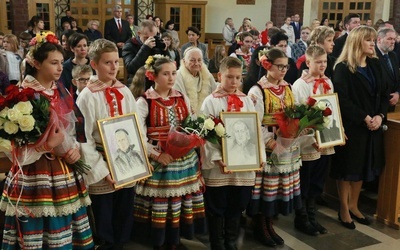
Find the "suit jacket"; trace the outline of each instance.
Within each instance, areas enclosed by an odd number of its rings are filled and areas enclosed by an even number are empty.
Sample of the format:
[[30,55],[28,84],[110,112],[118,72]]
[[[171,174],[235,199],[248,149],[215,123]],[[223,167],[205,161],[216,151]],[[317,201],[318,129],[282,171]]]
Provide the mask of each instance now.
[[389,91],[390,93],[399,92],[400,94],[400,77],[399,62],[396,54],[392,51],[388,53],[391,64],[392,64],[393,72],[390,70],[388,65],[385,59],[379,49],[376,46],[376,53],[378,57],[382,67],[383,71],[383,76],[385,77],[388,84]]
[[295,40],[300,39],[300,35],[301,31],[302,23],[299,22],[298,24],[299,26],[298,28],[296,27],[295,22],[291,22],[290,24],[293,28],[295,35],[295,39],[297,39]]
[[117,43],[122,42],[124,43],[132,37],[132,34],[128,21],[121,19],[122,32],[120,33],[117,25],[114,18],[110,19],[105,22],[104,33],[104,38],[113,42],[117,44]]
[[334,40],[334,44],[335,44],[331,55],[337,58],[339,57],[342,51],[346,40],[348,35],[346,32],[345,34],[341,36]]
[[345,145],[336,147],[331,170],[331,176],[336,179],[351,174],[359,175],[362,181],[365,172],[368,167],[374,169],[381,169],[384,165],[383,131],[381,129],[374,131],[370,131],[365,124],[364,120],[367,115],[373,117],[381,113],[386,116],[388,104],[387,84],[382,81],[383,77],[382,68],[378,59],[374,58],[367,58],[367,64],[374,76],[376,88],[372,89],[368,80],[364,75],[359,72],[352,73],[345,62],[338,63],[335,68],[333,81],[334,89],[338,94],[339,103],[344,129],[348,139]]

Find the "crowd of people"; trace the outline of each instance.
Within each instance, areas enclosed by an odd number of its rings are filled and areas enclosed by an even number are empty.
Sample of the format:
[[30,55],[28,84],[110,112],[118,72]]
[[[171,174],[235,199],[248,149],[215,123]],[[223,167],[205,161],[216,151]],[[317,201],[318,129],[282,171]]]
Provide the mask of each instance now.
[[[284,244],[284,239],[275,232],[273,222],[275,216],[295,213],[294,225],[297,230],[313,236],[330,232],[317,221],[317,200],[322,194],[327,175],[336,180],[340,207],[337,218],[345,228],[354,229],[357,223],[369,225],[371,221],[358,209],[358,201],[363,182],[375,181],[385,164],[382,125],[389,111],[394,111],[400,94],[399,44],[392,24],[382,21],[373,28],[370,19],[362,26],[358,14],[349,14],[332,29],[328,19],[316,20],[309,26],[302,25],[299,13],[283,19],[281,28],[275,27],[271,21],[266,22],[265,30],[259,32],[246,17],[237,31],[232,18],[227,18],[222,33],[226,45],[217,46],[214,57],[209,60],[207,45],[199,41],[201,34],[197,27],[187,27],[188,42],[180,46],[180,39],[171,19],[164,25],[160,17],[149,16],[135,27],[133,14],[123,21],[121,5],[113,8],[114,17],[106,21],[103,34],[98,29],[99,21],[90,20],[85,31],[78,27],[69,10],[62,19],[63,32],[58,39],[52,32],[43,31],[44,23],[40,17],[32,17],[29,30],[18,35],[0,33],[0,92],[5,97],[10,86],[18,86],[21,91],[30,89],[49,102],[52,120],[39,143],[27,145],[14,145],[17,155],[4,151],[0,163],[9,168],[0,202],[0,209],[5,220],[1,249],[30,248],[95,249],[123,249],[133,236],[149,238],[155,249],[176,249],[182,237],[193,239],[194,235],[208,233],[211,249],[235,249],[243,215],[251,217],[255,236],[262,244],[272,247]],[[168,151],[167,139],[173,127],[178,127],[189,117],[200,115],[219,117],[221,112],[254,112],[258,114],[260,161],[257,171],[227,171],[221,144],[206,141],[201,150],[193,148],[180,157],[173,157]],[[307,131],[303,142],[290,147],[290,160],[272,160],[272,151],[284,147],[275,115],[314,96],[337,93],[343,125],[345,144],[321,149],[312,131]],[[109,167],[98,120],[136,113],[148,159],[129,160],[128,154],[140,155],[128,139],[130,128],[117,128],[118,164],[146,164],[152,173],[148,178],[117,188]],[[128,75],[128,81],[123,83],[116,79],[121,57]],[[91,168],[83,173],[70,167],[82,158]],[[241,157],[249,157],[254,154],[248,147],[240,150],[231,148],[237,154],[248,152]],[[233,126],[235,130],[250,129],[242,120]],[[62,154],[57,150],[61,145],[66,149]],[[133,166],[123,167],[125,173]]]

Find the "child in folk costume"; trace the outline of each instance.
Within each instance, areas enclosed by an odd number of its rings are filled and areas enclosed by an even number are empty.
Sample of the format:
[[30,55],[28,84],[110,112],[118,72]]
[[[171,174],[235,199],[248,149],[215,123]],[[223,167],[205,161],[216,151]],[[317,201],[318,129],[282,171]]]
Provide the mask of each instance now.
[[[241,214],[246,208],[251,197],[251,192],[254,186],[255,178],[255,171],[248,171],[229,173],[224,172],[225,163],[222,160],[222,153],[220,144],[214,144],[206,141],[205,148],[205,160],[202,167],[202,172],[206,185],[205,197],[206,211],[209,227],[209,236],[211,249],[237,249],[236,244],[239,235]],[[238,90],[242,76],[242,64],[239,59],[232,57],[227,57],[222,60],[218,76],[221,83],[219,87],[210,95],[204,101],[200,111],[206,115],[219,116],[221,111],[234,112],[255,112],[254,106],[250,98]],[[266,162],[265,154],[262,154],[262,165]],[[264,145],[262,142],[260,150],[264,150]]]
[[[315,198],[322,194],[326,175],[329,163],[329,156],[334,153],[333,147],[320,150],[316,148],[315,140],[312,136],[310,140],[306,140],[302,145],[302,166],[300,170],[301,186],[302,207],[296,210],[296,215],[294,224],[296,229],[310,235],[326,234],[329,231],[316,221],[316,209]],[[301,78],[294,82],[292,89],[295,100],[295,103],[299,104],[307,101],[309,97],[316,95],[327,94],[333,93],[333,85],[330,79],[324,75],[327,65],[327,53],[320,45],[312,45],[307,48],[305,55],[306,57],[306,63],[309,69],[309,74],[312,81],[307,82]],[[320,132],[322,136],[324,131]]]
[[150,232],[154,249],[164,249],[164,247],[175,249],[180,242],[180,235],[191,240],[195,231],[204,232],[205,223],[204,206],[201,176],[199,170],[199,159],[193,148],[183,156],[175,159],[168,153],[164,151],[166,147],[166,142],[171,126],[179,126],[190,114],[190,103],[188,98],[178,91],[173,89],[176,77],[176,66],[168,57],[156,55],[146,60],[146,76],[155,82],[154,86],[147,90],[137,101],[140,121],[144,124],[143,137],[147,143],[147,148],[151,164],[156,168],[151,177],[142,182],[138,183],[136,190],[134,219],[136,227],[141,227],[143,232]]
[[[1,249],[47,249],[51,248],[64,249],[92,249],[94,245],[87,215],[86,208],[91,202],[82,176],[66,163],[72,164],[80,160],[79,146],[73,136],[75,132],[74,122],[73,99],[62,86],[57,83],[63,69],[63,50],[54,34],[48,32],[39,34],[31,41],[32,47],[27,56],[26,76],[20,85],[24,91],[30,88],[35,93],[35,97],[44,97],[50,102],[50,115],[48,127],[39,140],[34,145],[16,147],[18,160],[14,158],[13,166],[8,175],[0,203],[1,210],[5,211],[6,217],[3,242]],[[64,148],[63,154],[56,150],[60,147]],[[0,158],[2,166],[8,159]]]
[[[300,180],[299,169],[301,165],[300,154],[299,150],[294,148],[291,159],[287,162],[283,162],[271,161],[270,157],[267,162],[267,166],[262,171],[257,173],[256,182],[251,202],[247,210],[248,214],[253,217],[254,227],[254,235],[264,244],[268,246],[284,245],[284,240],[274,231],[272,217],[280,213],[284,215],[291,213],[293,209],[301,207],[300,188]],[[294,103],[294,99],[289,85],[284,79],[289,67],[287,55],[282,51],[276,48],[268,50],[259,51],[259,60],[261,65],[267,70],[267,74],[260,79],[257,84],[250,88],[248,95],[252,98],[255,104],[255,108],[258,113],[263,126],[262,129],[267,136],[265,137],[266,149],[270,152],[278,146],[272,134],[267,131],[276,132],[278,125],[274,117],[275,114],[283,111],[285,107],[291,107]]]
[[87,143],[81,144],[82,154],[87,164],[91,165],[91,171],[85,176],[85,182],[89,187],[89,191],[92,201],[92,209],[95,221],[96,237],[98,237],[99,243],[104,249],[119,249],[130,240],[133,218],[134,184],[129,185],[117,190],[112,186],[115,182],[111,177],[109,169],[106,161],[103,157],[104,153],[100,132],[98,128],[97,121],[101,119],[137,112],[135,99],[129,89],[115,78],[118,70],[119,64],[118,50],[115,44],[105,39],[98,39],[92,43],[89,49],[89,57],[92,68],[96,71],[96,75],[91,77],[87,85],[78,96],[76,103],[81,110],[85,120],[85,131],[87,139]]

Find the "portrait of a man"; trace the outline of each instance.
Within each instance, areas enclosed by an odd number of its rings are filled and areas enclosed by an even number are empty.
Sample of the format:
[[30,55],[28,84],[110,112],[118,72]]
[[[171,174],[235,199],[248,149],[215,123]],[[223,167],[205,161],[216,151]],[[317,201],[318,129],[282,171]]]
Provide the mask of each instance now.
[[118,179],[123,179],[131,177],[143,172],[145,168],[145,163],[139,151],[135,149],[135,144],[132,144],[129,137],[129,133],[124,129],[120,128],[115,131],[115,138],[118,148],[116,152],[116,157],[114,158],[115,170]]
[[228,161],[228,165],[244,165],[257,164],[257,156],[256,152],[257,148],[256,145],[251,137],[249,126],[245,122],[241,120],[237,120],[237,121],[233,123],[229,134],[232,136],[233,140],[228,150],[229,154]]
[[[338,115],[334,113],[331,114],[333,115],[328,116],[329,120],[329,122],[326,127],[326,128],[321,131],[320,134],[321,142],[324,143],[325,143],[342,139],[341,138],[341,133],[339,128],[337,125],[336,116]],[[325,102],[328,105],[326,106],[332,110],[334,110],[331,103],[328,99],[322,99],[321,101]]]

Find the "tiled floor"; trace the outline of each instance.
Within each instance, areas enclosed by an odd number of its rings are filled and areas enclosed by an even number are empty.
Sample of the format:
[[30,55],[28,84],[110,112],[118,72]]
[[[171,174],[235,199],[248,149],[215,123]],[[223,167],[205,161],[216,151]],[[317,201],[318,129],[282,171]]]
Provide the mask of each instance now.
[[[276,231],[285,241],[285,245],[277,247],[275,249],[286,250],[290,249],[303,250],[315,249],[340,250],[360,249],[371,250],[396,250],[400,249],[400,232],[374,220],[373,215],[376,205],[374,199],[370,199],[371,195],[365,193],[360,202],[360,208],[373,222],[371,226],[366,226],[356,223],[356,230],[351,230],[347,229],[340,225],[337,219],[337,203],[333,201],[328,203],[328,207],[322,206],[319,207],[318,216],[319,222],[329,230],[328,234],[316,236],[309,236],[295,230],[293,226],[294,215],[284,216],[279,216],[274,222]],[[240,237],[238,243],[239,249],[253,250],[264,249],[271,249],[257,242],[252,235],[251,222],[248,218],[246,226],[242,227]],[[209,249],[208,235],[197,235],[195,240],[186,240],[182,239],[180,249],[198,250]],[[151,243],[133,241],[125,248],[129,250],[152,250]]]

